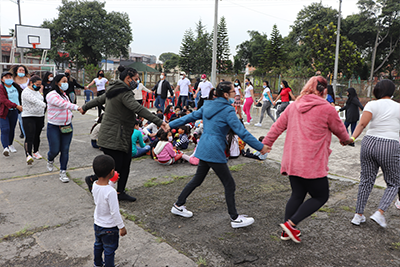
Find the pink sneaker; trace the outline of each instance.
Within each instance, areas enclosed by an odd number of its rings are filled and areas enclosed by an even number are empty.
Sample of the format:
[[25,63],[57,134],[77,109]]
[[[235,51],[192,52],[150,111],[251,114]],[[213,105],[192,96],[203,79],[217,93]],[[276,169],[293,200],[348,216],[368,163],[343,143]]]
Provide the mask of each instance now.
[[299,237],[300,231],[294,228],[293,227],[289,222],[290,221],[288,221],[283,224],[280,224],[280,225],[284,231],[294,242],[299,243],[301,242],[301,239]]

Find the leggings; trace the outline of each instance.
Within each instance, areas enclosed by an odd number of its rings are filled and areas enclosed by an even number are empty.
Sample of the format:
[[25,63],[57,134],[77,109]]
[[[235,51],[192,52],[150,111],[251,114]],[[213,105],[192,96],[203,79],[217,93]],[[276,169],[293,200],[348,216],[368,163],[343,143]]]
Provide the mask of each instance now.
[[395,140],[366,135],[362,141],[360,156],[361,166],[360,182],[357,199],[356,213],[363,214],[367,202],[375,182],[379,167],[381,167],[385,181],[387,186],[381,199],[378,209],[386,211],[398,192],[400,181],[399,165],[400,161],[399,158],[400,148],[399,141]]
[[247,118],[247,122],[250,122],[251,118],[251,113],[250,115],[251,107],[252,103],[253,105],[253,98],[251,97],[249,97],[245,99],[245,103],[243,107],[243,111],[245,112]]
[[102,148],[104,154],[111,156],[114,159],[115,163],[115,169],[119,174],[120,179],[119,180],[117,186],[117,192],[121,193],[125,191],[125,189],[129,175],[130,170],[131,158],[131,153],[127,153],[122,151],[115,150],[104,148]]
[[290,103],[291,102],[281,102],[280,106],[279,106],[277,111],[276,113],[277,119],[279,118],[281,113],[285,110]]
[[[296,176],[289,176],[291,186],[292,190],[292,194],[286,206],[285,217],[285,221],[290,220],[296,225],[316,211],[326,203],[329,197],[329,185],[327,177],[320,178],[314,179],[307,179]],[[311,196],[311,198],[304,202],[303,202],[308,192]]]
[[[101,114],[104,109],[103,105],[98,105],[98,116],[99,118]],[[105,92],[105,90],[102,90],[97,92],[97,97],[98,97],[104,94]]]
[[345,121],[344,123],[347,133],[348,131],[348,126],[351,125],[351,133],[354,133],[355,127],[356,129],[357,122],[349,122]]
[[271,108],[271,102],[269,101],[263,101],[263,103],[261,113],[261,114],[259,123],[261,124],[265,113],[266,111],[268,115],[275,123],[275,119],[272,115],[270,110]]
[[200,161],[195,175],[192,179],[185,187],[179,196],[176,205],[181,206],[185,204],[187,198],[197,187],[201,185],[205,178],[210,168],[212,168],[224,186],[225,190],[225,197],[228,208],[228,212],[231,218],[235,220],[238,216],[235,203],[235,184],[234,180],[226,163],[216,163],[208,162],[201,160]]
[[40,143],[40,135],[42,130],[44,126],[44,116],[42,117],[22,117],[23,122],[23,126],[25,130],[25,141],[24,146],[27,157],[28,155],[32,156],[32,147],[34,153],[38,152]]

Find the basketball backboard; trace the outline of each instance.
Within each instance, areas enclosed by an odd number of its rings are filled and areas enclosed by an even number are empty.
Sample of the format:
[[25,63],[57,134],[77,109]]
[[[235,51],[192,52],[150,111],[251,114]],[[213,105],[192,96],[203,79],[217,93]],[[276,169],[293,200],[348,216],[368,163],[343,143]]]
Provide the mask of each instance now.
[[50,29],[46,28],[23,25],[16,24],[15,26],[16,46],[20,48],[32,48],[49,50],[51,48]]

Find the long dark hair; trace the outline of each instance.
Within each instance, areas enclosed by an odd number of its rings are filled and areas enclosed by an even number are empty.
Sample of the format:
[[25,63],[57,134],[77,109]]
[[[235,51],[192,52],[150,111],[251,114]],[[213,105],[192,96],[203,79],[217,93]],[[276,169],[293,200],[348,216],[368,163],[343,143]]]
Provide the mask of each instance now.
[[245,79],[248,81],[251,86],[253,86],[253,85],[250,79],[248,78]]
[[334,92],[333,87],[332,85],[328,85],[327,87],[327,91],[328,95],[330,95],[332,98],[334,102],[332,103],[335,103],[335,96]]
[[234,83],[235,82],[236,83],[237,82],[238,83],[238,87],[241,87],[241,83],[239,79],[235,79]]
[[137,72],[138,73],[136,69],[130,68],[125,68],[125,66],[122,66],[122,65],[118,67],[118,71],[120,71],[120,77],[119,75],[120,80],[124,81],[127,76],[131,77],[131,78],[135,76],[136,76]]
[[105,113],[101,113],[101,114],[97,120],[97,121],[92,127],[90,131],[90,135],[91,134],[93,130],[96,126],[102,122],[103,114]]
[[219,97],[224,97],[224,93],[229,93],[232,87],[232,83],[229,81],[224,81],[226,82],[221,82],[217,85],[216,92],[216,96]]
[[48,71],[44,74],[42,82],[44,85],[48,83],[49,81],[49,76],[54,73]]
[[63,77],[67,77],[63,74],[59,74],[55,76],[51,84],[51,86],[52,90],[50,91],[52,91],[55,90],[58,94],[64,98],[65,98],[64,92],[62,91],[58,85],[58,84]]
[[353,88],[348,88],[347,91],[349,94],[348,98],[346,102],[346,105],[348,105],[352,103],[353,99],[357,99],[358,101],[358,96],[355,89]]

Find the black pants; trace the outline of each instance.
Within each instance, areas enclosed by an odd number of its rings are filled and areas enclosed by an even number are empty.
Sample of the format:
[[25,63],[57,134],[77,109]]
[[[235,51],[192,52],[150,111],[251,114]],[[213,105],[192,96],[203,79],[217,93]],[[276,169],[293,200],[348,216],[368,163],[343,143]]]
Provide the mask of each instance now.
[[[290,220],[296,225],[316,211],[326,203],[329,197],[329,185],[327,177],[320,178],[314,179],[307,179],[296,176],[289,176],[291,186],[292,190],[292,194],[286,206],[285,217],[285,221]],[[305,202],[303,202],[308,192],[312,197]]]
[[187,198],[194,190],[196,188],[201,185],[205,178],[210,168],[212,168],[221,181],[224,186],[225,190],[225,197],[228,208],[228,213],[232,219],[236,219],[238,216],[235,203],[235,184],[234,180],[226,163],[216,163],[208,162],[200,160],[198,166],[195,176],[192,179],[185,187],[178,198],[178,200],[176,203],[177,206],[181,206],[185,204]]
[[197,106],[197,110],[201,108],[204,103],[205,100],[207,100],[207,98],[200,98],[200,100],[198,102]]
[[42,130],[44,126],[44,116],[42,117],[24,117],[22,118],[23,122],[23,127],[25,131],[25,140],[24,147],[27,157],[28,155],[32,156],[32,148],[33,146],[33,151],[34,153],[38,152],[40,143],[40,135]]
[[[98,105],[98,116],[99,118],[101,114],[104,109],[103,105]],[[97,93],[97,97],[98,97],[104,94],[105,92],[105,90],[101,90],[103,91],[98,91]]]
[[113,150],[105,148],[102,148],[104,154],[111,156],[114,159],[115,163],[115,169],[119,174],[119,178],[120,176],[117,186],[117,192],[121,193],[124,192],[127,182],[130,170],[131,159],[131,155],[132,154],[121,151]]

